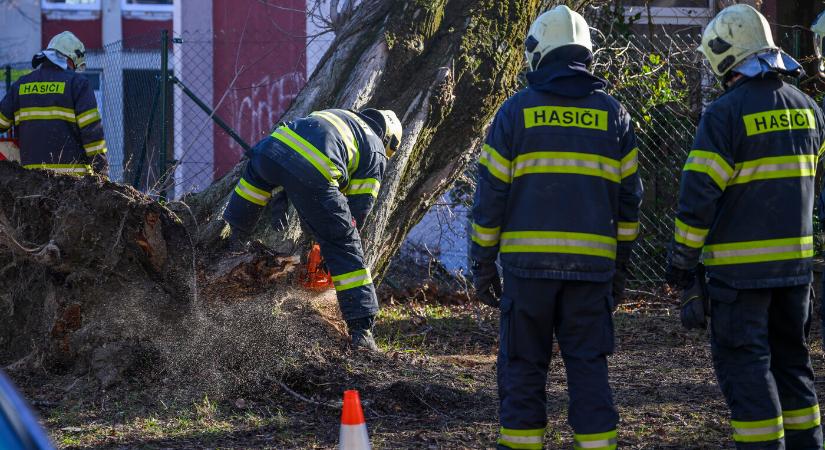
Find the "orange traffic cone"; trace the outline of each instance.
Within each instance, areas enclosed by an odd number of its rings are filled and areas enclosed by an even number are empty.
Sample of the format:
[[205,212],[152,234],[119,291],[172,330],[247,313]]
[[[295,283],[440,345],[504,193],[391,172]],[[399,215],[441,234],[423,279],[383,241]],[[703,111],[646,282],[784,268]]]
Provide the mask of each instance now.
[[339,445],[339,450],[370,450],[371,448],[358,392],[357,390],[348,390],[344,392],[344,396],[340,430]]

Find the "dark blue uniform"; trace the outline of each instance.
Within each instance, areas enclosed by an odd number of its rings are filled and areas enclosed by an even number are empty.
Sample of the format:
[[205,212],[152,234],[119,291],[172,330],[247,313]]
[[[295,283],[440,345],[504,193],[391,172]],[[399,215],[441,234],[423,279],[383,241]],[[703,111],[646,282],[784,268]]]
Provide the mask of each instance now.
[[825,139],[825,121],[820,110],[808,96],[780,79],[776,73],[739,80],[704,112],[682,176],[671,263],[679,269],[691,270],[702,258],[710,280],[713,361],[720,385],[731,411],[731,424],[737,448],[823,448],[819,411],[807,344],[810,315],[810,284],[812,280],[814,176],[820,147]]
[[21,164],[27,168],[41,168],[74,175],[86,175],[93,171],[107,176],[108,167],[105,155],[107,149],[101,120],[94,95],[87,79],[72,71],[62,69],[46,59],[37,69],[16,81],[0,103],[0,133],[16,125],[19,132]]
[[382,141],[368,124],[366,119],[351,111],[333,109],[314,112],[310,116],[279,126],[272,134],[254,147],[245,171],[236,188],[224,213],[225,220],[236,230],[247,233],[251,232],[272,196],[272,190],[279,186],[283,188],[301,218],[320,245],[322,253],[333,278],[342,314],[346,321],[375,315],[379,308],[369,269],[365,263],[357,226],[361,225],[370,211],[379,190],[387,159]]
[[[606,356],[613,352],[613,341],[611,281],[616,263],[625,263],[639,231],[638,212],[643,188],[637,171],[638,150],[629,115],[615,99],[601,90],[605,83],[585,71],[590,52],[563,47],[545,58],[557,61],[527,75],[531,85],[507,100],[497,113],[481,154],[477,189],[473,209],[471,257],[478,261],[493,262],[499,253],[504,272],[498,375],[501,425],[499,447],[540,449],[547,421],[545,388],[555,332],[566,367],[570,398],[569,421],[574,430],[577,448],[615,449],[617,417],[608,380]],[[585,60],[578,64],[568,64],[571,57]]]

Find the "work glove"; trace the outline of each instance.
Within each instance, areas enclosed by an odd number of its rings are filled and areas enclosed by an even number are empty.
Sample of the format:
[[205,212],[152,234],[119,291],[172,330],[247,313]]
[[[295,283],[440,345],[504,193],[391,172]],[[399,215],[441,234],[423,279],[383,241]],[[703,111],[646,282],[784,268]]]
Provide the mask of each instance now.
[[628,276],[627,266],[622,264],[617,264],[612,282],[613,310],[624,300],[624,293]]
[[682,325],[685,329],[707,329],[707,316],[709,316],[710,308],[708,295],[704,279],[704,275],[701,277],[695,277],[693,284],[683,291],[680,309],[680,317]]
[[473,282],[476,293],[476,299],[487,305],[495,308],[499,308],[502,291],[501,280],[495,262],[483,262],[475,261],[472,266],[473,278]]
[[692,269],[688,270],[675,267],[672,263],[668,263],[665,276],[666,283],[672,287],[680,290],[684,290],[693,285],[696,278],[696,270]]

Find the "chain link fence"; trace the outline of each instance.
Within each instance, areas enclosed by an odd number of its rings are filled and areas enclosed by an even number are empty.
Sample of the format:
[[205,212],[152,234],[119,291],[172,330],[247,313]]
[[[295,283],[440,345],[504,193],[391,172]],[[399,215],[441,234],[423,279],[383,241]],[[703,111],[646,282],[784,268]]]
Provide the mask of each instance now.
[[[321,57],[333,39],[330,34],[314,39],[303,36],[288,36],[283,39],[256,40],[255,36],[240,36],[209,32],[188,31],[177,35],[162,32],[128,38],[88,52],[86,76],[95,92],[102,117],[107,144],[111,179],[132,186],[151,195],[172,198],[203,189],[235,166],[246,149],[268,134],[288,108],[307,80],[308,72]],[[0,63],[0,99],[8,86],[31,69],[30,63]]]
[[594,55],[593,71],[606,77],[611,84],[609,90],[624,106],[633,118],[639,146],[639,170],[646,190],[640,214],[641,232],[635,250],[632,269],[633,279],[639,282],[660,282],[665,269],[667,249],[672,238],[681,169],[691,148],[702,108],[718,93],[717,83],[695,50],[702,39],[695,29],[687,30],[651,35],[633,35],[605,38]]

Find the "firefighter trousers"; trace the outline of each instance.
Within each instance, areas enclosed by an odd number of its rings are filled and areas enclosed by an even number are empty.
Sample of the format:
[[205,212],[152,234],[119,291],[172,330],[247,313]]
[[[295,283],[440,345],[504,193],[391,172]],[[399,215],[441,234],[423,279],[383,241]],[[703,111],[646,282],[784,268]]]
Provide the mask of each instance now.
[[[350,213],[346,197],[309,162],[303,156],[272,138],[268,137],[255,146],[242,176],[232,195],[223,217],[232,228],[248,233],[253,230],[265,207],[272,198],[272,190],[281,185],[302,221],[320,245],[322,254],[333,278],[340,308],[345,321],[373,316],[379,311],[377,299],[369,270],[365,265],[360,236]],[[285,204],[286,196],[278,196],[278,201]],[[286,211],[282,205],[275,209]],[[277,219],[281,216],[275,213]]]
[[711,301],[711,347],[714,366],[720,387],[731,412],[731,426],[736,447],[740,449],[823,449],[823,442],[819,408],[814,386],[814,377],[809,355],[808,340],[812,308],[809,285],[774,288],[736,290],[713,279],[708,287]]
[[541,449],[547,420],[546,411],[546,384],[553,346],[553,335],[557,338],[566,371],[569,396],[568,422],[573,428],[576,448],[601,449],[615,449],[618,417],[608,380],[607,355],[612,353],[614,345],[612,310],[611,283],[522,278],[510,274],[505,267],[500,319],[500,341],[497,370],[500,407],[500,435],[497,448]]

